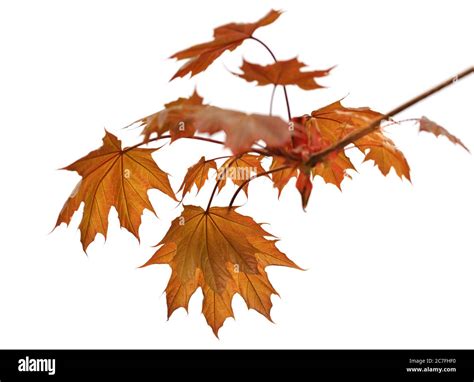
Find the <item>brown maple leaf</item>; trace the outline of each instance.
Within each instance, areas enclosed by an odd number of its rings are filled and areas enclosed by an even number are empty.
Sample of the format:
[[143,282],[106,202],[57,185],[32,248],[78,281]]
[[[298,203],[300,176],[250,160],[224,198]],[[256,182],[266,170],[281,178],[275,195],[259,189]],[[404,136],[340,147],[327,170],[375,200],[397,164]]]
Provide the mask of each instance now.
[[347,170],[356,170],[349,158],[342,150],[340,152],[329,155],[320,162],[313,167],[312,172],[313,176],[319,176],[327,183],[333,184],[341,190],[341,184],[345,177],[351,177],[347,174]]
[[356,141],[355,144],[365,155],[364,161],[373,160],[374,164],[378,167],[381,173],[386,176],[392,167],[396,173],[400,178],[404,177],[410,181],[411,181],[410,172],[410,168],[406,159],[401,151],[397,149],[393,141],[387,137],[380,131],[376,131]]
[[271,295],[276,293],[269,281],[264,268],[269,265],[278,265],[299,268],[276,248],[275,241],[264,238],[271,235],[251,218],[237,213],[234,208],[220,207],[211,207],[208,211],[196,206],[186,205],[181,215],[173,221],[169,230],[160,243],[161,247],[144,266],[155,264],[169,264],[172,269],[172,274],[166,290],[167,295],[168,317],[179,307],[187,309],[190,298],[197,288],[201,287],[204,295],[203,312],[208,323],[216,335],[227,317],[233,316],[231,304],[233,294],[238,293],[243,297],[249,308],[253,308],[270,320]]
[[155,213],[146,192],[151,189],[157,189],[176,200],[175,195],[170,185],[167,174],[158,167],[151,156],[156,149],[144,149],[140,148],[126,149],[121,149],[121,141],[114,135],[106,131],[102,147],[92,152],[63,169],[77,172],[82,178],[60,212],[56,225],[63,223],[69,224],[72,216],[84,201],[84,209],[82,219],[79,226],[81,233],[81,241],[85,251],[98,233],[107,235],[109,212],[112,206],[116,208],[121,225],[139,239],[138,233],[141,222],[141,216],[145,208]]
[[452,143],[457,144],[463,147],[466,151],[470,152],[469,150],[459,138],[450,133],[443,127],[428,119],[427,117],[423,116],[419,121],[419,131],[423,131],[434,134],[436,137],[443,136],[447,137]]
[[236,185],[239,186],[245,184],[242,189],[248,197],[248,182],[246,183],[253,175],[265,172],[261,164],[263,156],[250,154],[247,153],[236,157],[232,157],[225,161],[219,169],[218,172],[219,185],[218,183],[219,192],[225,185],[228,178]]
[[199,44],[173,54],[170,58],[175,58],[179,60],[189,59],[174,75],[171,80],[178,77],[183,77],[189,73],[193,76],[205,70],[211,64],[222,54],[227,50],[232,51],[242,44],[244,40],[251,38],[254,32],[259,28],[270,24],[277,20],[281,13],[280,11],[271,10],[266,16],[254,23],[231,23],[218,27],[214,29],[214,40],[209,42]]
[[276,85],[295,85],[305,90],[311,90],[323,87],[316,82],[314,78],[327,76],[332,68],[325,70],[301,71],[301,69],[307,66],[296,58],[284,61],[280,61],[264,66],[257,64],[251,63],[245,60],[240,68],[243,73],[236,75],[250,82],[256,81],[258,85],[262,86],[271,84]]
[[273,186],[278,189],[278,197],[280,197],[283,189],[288,183],[290,179],[298,175],[298,162],[290,162],[283,157],[279,156],[274,156],[271,163],[270,170],[275,170],[284,166],[289,166],[288,168],[278,171],[271,173],[271,178],[273,182]]
[[187,193],[191,191],[194,184],[197,188],[197,193],[203,187],[208,178],[210,169],[213,169],[217,171],[216,163],[215,160],[206,160],[203,155],[197,163],[190,167],[189,167],[179,191],[183,191],[182,195],[184,199],[184,197]]

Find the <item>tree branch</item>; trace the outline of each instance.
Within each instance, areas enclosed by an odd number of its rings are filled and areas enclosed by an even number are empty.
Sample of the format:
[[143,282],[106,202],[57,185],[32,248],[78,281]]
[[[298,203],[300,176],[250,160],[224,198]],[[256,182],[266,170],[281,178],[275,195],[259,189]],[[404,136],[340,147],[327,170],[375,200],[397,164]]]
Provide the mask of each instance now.
[[310,157],[306,164],[313,167],[326,156],[331,153],[342,149],[349,144],[354,142],[363,137],[375,131],[380,128],[380,124],[383,120],[387,120],[412,106],[430,96],[449,86],[463,78],[474,72],[474,67],[470,67],[451,78],[430,89],[408,101],[399,106],[373,121],[366,127],[353,132],[347,135],[346,137],[324,149]]

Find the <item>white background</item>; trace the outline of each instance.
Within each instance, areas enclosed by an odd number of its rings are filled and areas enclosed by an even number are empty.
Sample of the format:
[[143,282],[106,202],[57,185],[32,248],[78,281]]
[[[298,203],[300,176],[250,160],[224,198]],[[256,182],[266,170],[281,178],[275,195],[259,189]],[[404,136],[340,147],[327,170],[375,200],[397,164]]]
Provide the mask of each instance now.
[[[1,133],[0,244],[0,348],[474,348],[474,260],[473,229],[474,157],[444,139],[418,133],[410,123],[393,129],[391,134],[411,164],[413,184],[398,179],[392,172],[386,179],[369,162],[362,165],[352,181],[344,181],[343,193],[317,179],[306,214],[301,210],[299,194],[289,185],[279,201],[270,181],[257,180],[250,187],[250,200],[239,210],[260,222],[270,222],[269,231],[282,238],[279,247],[307,271],[269,267],[270,279],[282,297],[274,297],[273,324],[254,311],[248,311],[241,297],[233,299],[236,320],[228,319],[216,340],[200,312],[202,292],[192,297],[189,316],[181,308],[167,322],[164,289],[171,273],[167,265],[136,269],[153,254],[153,248],[180,210],[170,199],[156,192],[150,192],[160,220],[145,212],[141,247],[130,233],[119,229],[116,212],[112,210],[107,244],[100,236],[89,248],[88,257],[82,251],[77,230],[80,214],[75,215],[72,225],[51,231],[61,208],[79,178],[77,174],[57,170],[100,146],[104,127],[121,136],[127,145],[138,140],[138,130],[121,131],[130,121],[159,110],[164,103],[190,94],[196,84],[207,102],[224,107],[266,113],[271,87],[259,88],[227,73],[240,65],[242,56],[252,61],[271,62],[267,52],[251,41],[217,61],[205,74],[167,82],[181,64],[166,59],[174,52],[210,39],[214,27],[230,22],[254,22],[273,8],[287,11],[277,22],[256,32],[256,36],[269,43],[280,60],[298,56],[314,70],[339,65],[323,83],[330,88],[308,92],[289,88],[294,115],[306,113],[346,95],[346,106],[369,106],[383,113],[474,63],[472,1],[238,1],[0,1],[0,129]],[[473,103],[474,75],[404,112],[399,118],[428,116],[461,137],[468,147],[474,148]],[[177,190],[186,169],[206,151],[208,156],[221,153],[221,148],[183,140],[155,154],[161,168],[173,174],[172,184]],[[195,200],[190,195],[187,202],[205,205],[212,185],[208,184]],[[229,185],[215,202],[225,206],[233,191]],[[277,93],[276,111],[286,116],[281,94]]]

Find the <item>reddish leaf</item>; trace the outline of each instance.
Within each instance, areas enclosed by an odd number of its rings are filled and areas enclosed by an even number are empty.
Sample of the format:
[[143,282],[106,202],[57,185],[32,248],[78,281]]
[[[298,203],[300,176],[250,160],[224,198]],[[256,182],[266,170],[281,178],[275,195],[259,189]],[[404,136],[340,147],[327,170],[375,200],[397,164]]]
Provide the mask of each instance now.
[[250,149],[252,145],[262,139],[268,146],[277,147],[285,145],[290,140],[290,134],[287,123],[278,117],[259,114],[249,114],[210,106],[205,108],[197,108],[194,122],[197,130],[211,134],[221,131],[226,132],[226,146],[230,148],[234,154],[240,154]]
[[312,190],[312,184],[309,172],[300,170],[296,181],[296,187],[300,193],[301,194],[303,211],[304,210],[305,210],[311,194]]
[[244,60],[241,68],[242,74],[235,74],[249,82],[256,81],[258,85],[262,86],[271,84],[276,85],[295,85],[305,90],[311,90],[324,87],[315,82],[315,78],[327,76],[332,68],[326,70],[302,71],[300,70],[306,66],[296,58],[285,61],[278,61],[269,65],[264,66],[248,62]]
[[452,143],[457,144],[463,147],[466,151],[470,152],[469,150],[460,139],[450,133],[443,127],[430,120],[426,117],[423,116],[419,122],[419,131],[423,131],[431,133],[438,137],[441,135],[447,137]]
[[280,11],[271,10],[266,16],[254,23],[232,23],[224,25],[214,29],[214,40],[206,43],[199,44],[173,54],[170,58],[175,58],[179,60],[188,59],[188,61],[176,72],[172,78],[183,77],[189,73],[193,76],[203,71],[219,57],[223,53],[227,50],[232,51],[253,35],[256,29],[273,23],[281,15]]

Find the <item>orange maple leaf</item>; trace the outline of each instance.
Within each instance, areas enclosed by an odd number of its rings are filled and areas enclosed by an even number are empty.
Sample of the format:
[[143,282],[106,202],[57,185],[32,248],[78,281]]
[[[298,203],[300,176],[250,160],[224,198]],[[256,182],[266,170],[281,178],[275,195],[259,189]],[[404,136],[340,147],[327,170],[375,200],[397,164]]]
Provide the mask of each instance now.
[[107,131],[103,140],[103,146],[68,166],[63,169],[77,172],[82,178],[69,198],[64,205],[58,217],[56,226],[63,223],[69,224],[72,216],[84,201],[84,209],[82,219],[79,226],[81,233],[81,242],[85,251],[98,232],[107,237],[108,217],[111,206],[116,208],[121,225],[139,239],[139,227],[141,223],[141,216],[145,208],[155,213],[146,192],[151,189],[157,189],[176,200],[175,195],[170,185],[167,174],[158,167],[152,157],[152,153],[158,149],[144,149],[140,148],[122,149],[120,139]]
[[367,107],[351,108],[343,106],[339,100],[321,108],[311,112],[311,116],[315,121],[322,137],[332,144],[354,130],[362,128],[384,115],[375,111],[374,111]]
[[406,159],[402,152],[397,148],[392,140],[384,135],[381,131],[376,131],[356,141],[355,144],[361,151],[365,153],[365,157],[364,161],[373,160],[374,164],[378,167],[381,173],[386,176],[390,171],[392,167],[401,179],[404,177],[410,181],[411,181],[410,172],[410,168]]
[[[351,133],[367,126],[372,122],[378,119],[384,115],[366,107],[358,108],[346,108],[338,101],[312,112],[311,116],[316,122],[317,129],[321,135],[322,139],[329,144],[336,142]],[[392,167],[395,171],[400,178],[404,177],[410,181],[410,168],[402,152],[396,148],[395,144],[391,139],[384,135],[382,130],[378,130],[365,136],[354,142],[354,145],[360,149],[365,155],[365,161],[372,159],[383,175],[387,175]],[[352,168],[347,161],[347,169]]]
[[217,171],[216,163],[215,160],[206,160],[203,155],[197,163],[190,167],[189,167],[179,191],[183,190],[182,196],[184,197],[190,191],[194,184],[197,188],[197,193],[203,187],[208,178],[210,169],[213,169]]
[[[231,23],[215,28],[213,40],[175,53],[171,58],[186,61],[170,80],[189,74],[193,76],[205,70],[227,50],[233,51],[247,39],[253,39],[269,52],[276,63],[260,65],[243,60],[240,77],[261,86],[270,84],[283,86],[289,123],[272,115],[274,91],[271,96],[270,115],[252,114],[206,105],[196,89],[189,98],[180,98],[164,105],[164,109],[134,122],[143,127],[144,141],[122,150],[121,140],[106,131],[102,147],[64,168],[78,173],[82,178],[60,212],[56,225],[69,222],[83,203],[85,209],[79,226],[84,252],[99,233],[107,237],[109,212],[112,207],[117,210],[120,224],[138,239],[142,215],[145,209],[155,212],[146,193],[151,189],[157,189],[176,200],[167,175],[153,162],[152,154],[156,149],[143,149],[138,147],[159,139],[170,138],[172,142],[181,138],[209,141],[230,148],[233,154],[206,160],[204,156],[188,169],[180,188],[183,198],[196,186],[198,193],[208,179],[210,170],[216,171],[216,182],[205,210],[199,206],[185,205],[182,214],[174,220],[155,253],[145,265],[168,264],[172,271],[166,290],[168,317],[178,308],[188,309],[190,298],[201,287],[204,296],[202,310],[205,318],[216,336],[227,318],[233,317],[232,302],[234,294],[240,294],[250,309],[254,309],[271,321],[272,295],[277,293],[268,278],[265,267],[276,265],[301,269],[276,247],[277,240],[250,217],[239,214],[233,204],[242,189],[247,195],[250,179],[269,175],[279,195],[291,179],[296,176],[295,187],[300,192],[303,209],[307,206],[313,187],[312,182],[317,175],[339,188],[350,170],[356,170],[346,152],[354,147],[363,153],[365,161],[372,160],[384,176],[393,169],[402,178],[410,179],[410,168],[403,154],[385,134],[383,123],[420,101],[453,83],[453,78],[446,81],[384,114],[366,108],[349,108],[336,101],[308,114],[293,118],[286,86],[295,85],[306,91],[322,87],[315,79],[327,76],[332,69],[305,71],[306,65],[295,58],[279,62],[272,50],[262,41],[253,36],[256,29],[270,24],[279,18],[281,11],[272,10],[255,23]],[[460,139],[423,116],[419,121],[419,129],[438,136],[442,135],[469,151]],[[212,207],[214,196],[227,184],[227,178],[238,187],[227,207]],[[203,137],[199,133],[212,134],[224,132],[225,141]],[[270,169],[266,172],[261,163],[264,157],[272,158]],[[456,75],[455,80],[460,79],[474,72],[472,67]],[[217,169],[217,159],[228,159]]]
[[278,192],[278,197],[280,197],[283,189],[288,183],[290,179],[298,175],[298,163],[289,161],[283,157],[279,156],[274,156],[270,167],[270,171],[278,169],[284,166],[289,166],[288,168],[278,171],[271,173],[271,180],[272,178],[274,188],[277,188]]
[[316,164],[312,171],[313,176],[319,176],[327,183],[333,184],[341,190],[341,184],[345,177],[351,177],[347,174],[347,170],[355,170],[355,168],[350,160],[344,152],[345,151],[339,151],[341,152],[331,154],[322,161]]
[[254,23],[231,23],[218,27],[214,29],[214,40],[209,42],[199,44],[173,54],[170,58],[175,58],[179,60],[189,59],[174,75],[171,80],[178,77],[183,77],[189,73],[193,76],[205,70],[211,64],[222,54],[227,50],[232,51],[242,44],[244,40],[251,38],[254,32],[259,28],[273,23],[281,15],[280,11],[272,10],[265,16]]
[[260,173],[264,173],[265,171],[261,164],[263,156],[250,154],[245,154],[234,157],[231,157],[224,162],[218,171],[218,179],[219,181],[218,186],[219,192],[226,184],[227,179],[230,179],[232,183],[238,186],[244,185],[243,190],[248,197],[248,182],[246,183],[253,175]]
[[270,319],[271,295],[276,293],[269,281],[264,268],[269,265],[277,265],[300,268],[275,247],[275,240],[266,239],[270,234],[251,218],[237,213],[234,208],[220,207],[211,207],[207,212],[198,206],[186,205],[181,215],[173,221],[169,230],[160,243],[161,247],[144,266],[155,264],[169,264],[172,269],[172,274],[166,290],[167,295],[168,317],[179,307],[187,309],[190,298],[197,288],[201,287],[204,295],[203,312],[208,323],[216,335],[227,317],[233,316],[231,304],[233,294],[238,293],[243,297],[248,306]]
[[257,64],[251,63],[245,60],[240,68],[243,73],[236,75],[250,82],[256,81],[258,85],[262,86],[271,84],[276,85],[295,85],[305,90],[311,90],[324,87],[316,82],[314,78],[327,76],[332,68],[324,70],[316,70],[303,72],[301,69],[307,66],[296,58],[284,61],[280,61],[264,66]]

